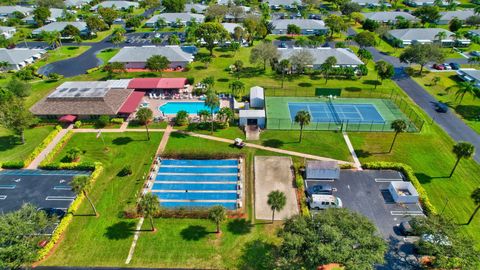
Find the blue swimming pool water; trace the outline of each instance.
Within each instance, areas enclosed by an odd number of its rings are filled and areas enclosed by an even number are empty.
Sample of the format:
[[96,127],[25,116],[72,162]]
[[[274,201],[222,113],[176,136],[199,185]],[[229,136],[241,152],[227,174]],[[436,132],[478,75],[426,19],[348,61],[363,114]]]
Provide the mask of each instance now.
[[166,165],[187,166],[237,166],[238,164],[238,160],[233,159],[221,160],[182,160],[164,159],[166,160],[162,160],[161,165]]
[[[167,103],[159,107],[159,110],[165,114],[175,114],[179,111],[183,110],[190,114],[198,114],[198,112],[202,110],[206,110],[210,111],[210,108],[206,106],[204,102],[167,102]],[[219,111],[217,107],[214,111],[215,113]]]
[[152,192],[160,198],[158,199],[179,200],[236,200],[238,195],[234,192],[230,193],[217,193],[213,192],[211,193],[203,192],[205,193],[199,192]]
[[231,174],[238,173],[238,168],[232,167],[178,167],[164,167],[160,166],[159,173],[163,174],[168,173],[181,173],[202,174],[210,174],[214,173],[221,174]]
[[188,183],[154,183],[152,190],[208,190],[212,191],[219,190],[228,190],[233,191],[237,189],[237,185],[235,184],[214,184],[194,183],[196,184]]
[[157,181],[172,181],[179,182],[177,181],[190,182],[233,182],[238,181],[238,177],[234,175],[157,175],[156,180]]
[[210,207],[218,205],[224,206],[226,208],[230,210],[235,210],[236,208],[236,203],[232,202],[233,203],[219,202],[162,202],[161,205],[162,207],[171,208],[177,208],[182,207],[189,208],[206,207]]
[[367,122],[384,123],[384,119],[373,104],[351,104],[323,102],[307,103],[302,103],[290,102],[288,105],[292,122],[298,111],[303,110],[310,112],[312,118],[311,122],[341,122],[345,121],[358,122]]

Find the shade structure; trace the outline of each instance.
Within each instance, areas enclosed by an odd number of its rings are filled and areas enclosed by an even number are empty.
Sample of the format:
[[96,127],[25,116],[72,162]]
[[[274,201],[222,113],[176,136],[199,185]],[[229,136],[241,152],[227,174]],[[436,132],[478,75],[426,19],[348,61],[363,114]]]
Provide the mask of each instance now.
[[124,103],[121,108],[120,108],[118,113],[127,114],[129,114],[135,112],[142,99],[145,94],[145,92],[143,91],[134,91],[128,98]]
[[65,115],[59,118],[59,122],[67,123],[71,123],[75,121],[77,118],[77,116],[73,115],[68,114],[70,115]]
[[188,79],[184,78],[135,78],[130,81],[128,88],[133,89],[182,89],[185,85]]

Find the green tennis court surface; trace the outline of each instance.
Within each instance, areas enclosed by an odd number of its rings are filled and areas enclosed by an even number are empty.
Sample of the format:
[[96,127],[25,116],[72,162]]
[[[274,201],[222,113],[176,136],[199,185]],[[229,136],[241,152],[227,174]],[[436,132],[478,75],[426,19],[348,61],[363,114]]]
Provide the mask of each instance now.
[[267,129],[282,129],[287,130],[300,128],[298,124],[294,122],[294,118],[297,112],[301,110],[309,111],[311,118],[311,123],[303,128],[307,130],[333,130],[356,131],[391,131],[390,125],[393,120],[402,119],[408,123],[408,132],[415,132],[417,129],[405,114],[389,99],[357,98],[343,98],[331,99],[320,97],[266,97]]

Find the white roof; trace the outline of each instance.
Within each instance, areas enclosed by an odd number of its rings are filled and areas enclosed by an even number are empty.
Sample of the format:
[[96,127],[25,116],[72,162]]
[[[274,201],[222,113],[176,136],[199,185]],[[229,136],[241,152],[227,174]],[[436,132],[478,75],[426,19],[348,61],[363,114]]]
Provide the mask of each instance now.
[[191,19],[195,19],[198,22],[203,22],[205,18],[205,16],[200,14],[188,13],[163,13],[161,14],[155,15],[146,22],[148,24],[153,24],[157,22],[159,18],[163,18],[167,23],[175,23],[178,19],[183,23],[189,22]]
[[0,26],[0,32],[3,32],[1,33],[5,32],[16,31],[16,29],[17,28],[13,27]]
[[265,111],[263,110],[240,110],[239,113],[239,117],[242,118],[253,118],[251,117],[258,118],[264,118],[265,116]]
[[[54,21],[58,18],[60,18],[64,17],[64,10],[62,9],[54,8],[50,8],[50,16],[47,20]],[[25,21],[29,21],[34,20],[34,16],[32,15],[29,16],[23,19]]]
[[264,96],[264,88],[257,86],[255,86],[250,88],[250,98],[255,97],[262,98],[263,100]]
[[82,32],[83,31],[87,30],[87,24],[84,22],[53,22],[32,31],[32,34],[36,35],[41,33],[43,31],[48,32],[59,31],[59,32],[63,30],[67,25],[71,25],[75,27]]
[[302,29],[324,29],[328,28],[325,25],[324,21],[320,20],[308,19],[280,19],[278,20],[273,20],[272,23],[273,27],[278,30],[287,30],[288,25],[296,25]]
[[42,49],[36,49],[18,48],[10,49],[0,48],[0,62],[7,62],[10,64],[15,64],[13,65],[19,64],[34,56],[40,56],[45,53],[46,53],[46,51]]
[[337,65],[360,65],[364,64],[353,52],[348,49],[344,48],[334,48],[323,47],[319,48],[279,48],[278,51],[280,54],[280,60],[287,59],[296,53],[303,50],[310,52],[313,57],[313,65],[320,65],[324,63],[327,58],[332,56],[336,58],[337,62]]
[[20,12],[24,14],[25,14],[29,13],[33,11],[33,9],[29,7],[17,6],[0,6],[0,14],[10,14],[16,11]]
[[243,29],[242,25],[235,23],[222,23],[222,25],[228,32],[232,34],[234,33],[234,29],[237,27],[239,27]]
[[470,10],[460,10],[452,11],[440,12],[441,18],[440,16],[440,20],[445,21],[449,21],[453,19],[453,18],[457,18],[461,20],[465,20],[469,17],[474,16],[475,14],[473,10],[469,9]]
[[438,33],[440,32],[444,32],[446,33],[446,37],[447,39],[454,34],[454,33],[445,29],[439,28],[409,28],[407,29],[399,29],[391,30],[389,31],[390,35],[391,35],[397,39],[402,40],[435,40]]
[[127,1],[105,1],[98,4],[91,8],[94,10],[98,9],[99,7],[110,8],[114,7],[117,9],[127,9],[131,6],[135,7],[135,8],[139,7],[139,3],[135,2]]
[[368,12],[362,13],[365,17],[365,18],[376,21],[380,22],[395,21],[397,20],[397,17],[402,17],[406,19],[407,20],[418,20],[416,17],[407,12],[399,11],[390,11],[388,12]]
[[192,54],[184,52],[180,46],[154,46],[132,47],[125,47],[121,49],[118,53],[109,60],[109,62],[146,62],[148,58],[154,55],[159,55],[164,56],[171,62],[192,62],[194,57]]

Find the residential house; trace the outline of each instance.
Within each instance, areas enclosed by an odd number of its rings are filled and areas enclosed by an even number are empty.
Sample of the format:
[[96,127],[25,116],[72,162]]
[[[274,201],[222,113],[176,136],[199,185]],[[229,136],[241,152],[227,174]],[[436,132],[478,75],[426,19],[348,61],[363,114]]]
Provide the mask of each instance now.
[[476,37],[480,36],[480,29],[476,29],[472,30],[469,30],[467,33],[468,36],[471,37]]
[[243,26],[239,24],[235,23],[222,23],[222,26],[231,34],[233,34],[235,29],[235,28],[240,27],[242,30],[243,28]]
[[295,7],[295,5],[301,6],[302,5],[302,1],[296,0],[268,0],[268,3],[271,9],[276,10],[278,10],[282,8],[282,7],[286,9],[290,9],[294,7]]
[[463,80],[465,81],[474,83],[475,85],[476,86],[480,88],[480,70],[472,69],[460,69],[456,71],[458,76]]
[[14,17],[15,12],[18,12],[24,16],[26,16],[30,15],[33,10],[34,9],[30,7],[16,6],[0,6],[0,20],[6,20],[6,19]]
[[243,21],[246,16],[250,11],[251,10],[250,7],[242,6],[236,6],[240,8],[241,8],[242,12],[235,12],[235,13],[230,10],[227,13],[224,18],[224,21],[229,22],[239,22]]
[[155,27],[157,22],[159,19],[163,19],[167,25],[173,27],[177,27],[187,25],[193,20],[200,23],[204,21],[205,20],[205,16],[200,14],[186,13],[163,13],[161,14],[155,15],[146,22],[145,25],[147,27]]
[[352,0],[352,2],[356,3],[363,7],[367,7],[371,8],[384,6],[387,7],[391,7],[391,5],[388,1],[384,0]]
[[46,52],[46,51],[42,49],[38,49],[18,48],[10,49],[0,48],[0,62],[6,62],[10,65],[6,68],[9,70],[19,70],[24,67],[34,62],[42,57]]
[[0,26],[0,35],[2,35],[7,39],[9,39],[13,37],[13,36],[16,32],[16,28],[14,27],[10,27]]
[[[444,0],[440,2],[434,1],[436,0],[404,0],[404,4],[405,4],[412,7],[426,6],[430,6],[437,5],[439,2],[440,4],[440,6],[445,6],[449,5],[448,1]],[[453,3],[458,4],[460,4],[461,3],[457,1],[453,1]]]
[[191,13],[204,14],[206,10],[209,7],[206,5],[200,4],[196,4],[194,3],[192,4],[186,4],[184,9],[185,13]]
[[319,70],[327,58],[331,57],[335,57],[337,61],[336,67],[352,67],[354,68],[364,64],[350,49],[342,48],[336,48],[323,47],[319,48],[279,48],[278,51],[280,55],[278,61],[285,59],[289,59],[293,55],[301,51],[308,51],[312,55],[313,59],[312,58],[313,69]]
[[126,1],[103,1],[105,2],[100,2],[100,3],[96,5],[91,8],[92,11],[96,11],[99,7],[109,8],[113,8],[117,10],[122,10],[124,11],[129,9],[130,7],[137,8],[139,7],[139,3],[138,2]]
[[181,69],[186,67],[189,63],[193,62],[194,57],[193,55],[182,50],[181,46],[145,46],[141,47],[125,47],[120,50],[115,56],[111,58],[109,62],[118,62],[125,63],[126,69],[145,69],[146,63],[149,58],[155,55],[160,55],[166,57],[170,63],[168,68],[175,69]]
[[83,7],[85,5],[90,3],[90,0],[65,0],[64,3],[67,8],[72,8],[79,9]]
[[440,12],[441,16],[437,23],[440,25],[448,25],[453,18],[457,18],[463,22],[465,22],[467,18],[468,18],[475,15],[474,11],[470,9],[466,10],[460,10],[452,11]]
[[[50,8],[50,16],[46,21],[47,24],[52,22],[56,22],[57,20],[65,17],[65,12],[69,12],[67,11],[62,9],[54,8]],[[36,24],[36,22],[33,15],[31,15],[27,17],[22,20],[27,24],[34,25]]]
[[[43,32],[51,32],[56,31],[60,32],[64,30],[64,29],[67,25],[71,25],[75,27],[79,30],[81,35],[84,36],[88,35],[90,32],[85,22],[53,22],[36,29],[32,31],[32,35],[34,36],[38,36],[39,35]],[[70,37],[65,37],[68,38],[72,38]]]
[[[385,38],[393,45],[399,47],[404,47],[416,43],[426,44],[431,43],[437,43],[442,46],[446,47],[457,46],[467,46],[470,44],[470,40],[464,38],[455,40],[454,33],[444,29],[440,28],[409,28],[407,29],[397,29],[388,31],[385,35]],[[445,37],[439,40],[439,32],[445,32]]]
[[273,27],[272,34],[282,35],[283,34],[287,34],[288,25],[294,25],[299,26],[301,30],[300,35],[322,35],[328,33],[328,27],[326,27],[324,21],[320,20],[308,19],[284,19],[282,20],[273,20],[272,23]]
[[368,12],[362,13],[365,17],[365,19],[367,19],[375,21],[381,23],[396,23],[397,19],[401,17],[408,21],[419,21],[417,20],[419,19],[407,12],[399,11],[387,11],[385,12]]

